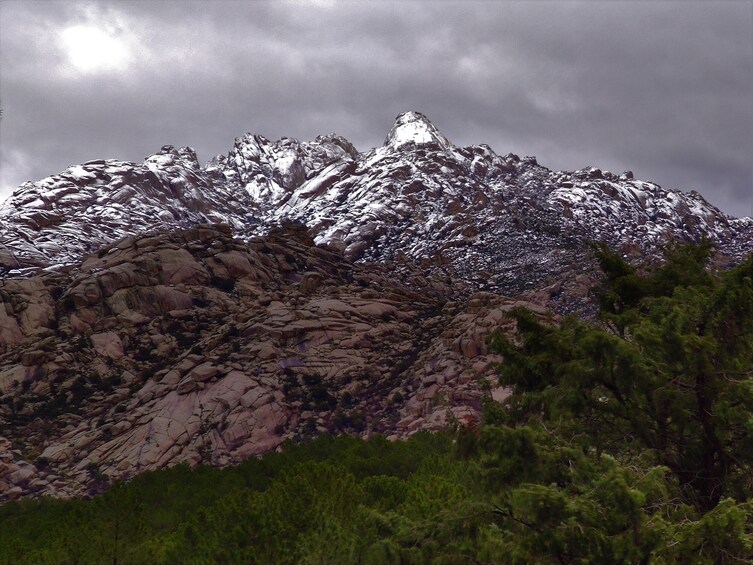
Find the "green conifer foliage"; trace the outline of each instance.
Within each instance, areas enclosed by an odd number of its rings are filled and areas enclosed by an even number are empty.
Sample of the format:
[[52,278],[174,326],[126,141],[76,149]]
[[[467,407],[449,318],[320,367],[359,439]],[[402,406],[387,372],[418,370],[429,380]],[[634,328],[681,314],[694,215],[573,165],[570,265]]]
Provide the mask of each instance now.
[[618,455],[628,461],[646,461],[667,467],[682,486],[685,501],[705,512],[715,507],[724,496],[746,501],[750,497],[753,472],[753,448],[751,430],[753,403],[753,257],[727,273],[715,274],[706,269],[712,248],[706,243],[668,248],[666,262],[659,268],[636,270],[606,248],[596,250],[606,276],[599,295],[602,308],[600,325],[570,317],[557,326],[542,325],[526,310],[514,311],[523,343],[518,346],[498,335],[492,338],[492,347],[506,358],[501,367],[501,382],[513,388],[506,420],[512,425],[537,422],[582,448]]

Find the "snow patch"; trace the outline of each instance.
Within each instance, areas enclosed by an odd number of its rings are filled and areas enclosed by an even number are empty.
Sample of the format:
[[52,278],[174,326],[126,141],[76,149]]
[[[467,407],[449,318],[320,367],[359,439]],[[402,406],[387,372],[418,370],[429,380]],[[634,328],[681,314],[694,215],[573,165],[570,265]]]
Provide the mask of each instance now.
[[397,149],[409,143],[413,143],[417,145],[428,144],[434,144],[438,145],[443,149],[449,149],[452,145],[425,116],[417,112],[407,112],[398,116],[385,141],[384,145],[393,149]]

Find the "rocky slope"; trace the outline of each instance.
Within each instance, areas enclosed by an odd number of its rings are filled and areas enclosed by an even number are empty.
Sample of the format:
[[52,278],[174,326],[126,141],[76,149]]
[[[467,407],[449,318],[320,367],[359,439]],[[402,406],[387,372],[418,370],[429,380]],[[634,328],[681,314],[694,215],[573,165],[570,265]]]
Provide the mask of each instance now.
[[325,243],[342,251],[347,259],[367,261],[393,261],[409,270],[415,265],[434,275],[452,278],[458,297],[480,289],[513,294],[564,281],[564,298],[554,297],[552,305],[565,312],[582,306],[569,289],[569,282],[593,269],[582,257],[585,240],[604,240],[631,256],[651,254],[669,240],[698,240],[704,233],[718,244],[722,257],[734,261],[753,250],[753,219],[731,219],[695,193],[666,190],[653,183],[636,180],[629,171],[618,175],[592,167],[572,172],[550,171],[531,157],[500,156],[487,146],[456,147],[420,113],[410,111],[398,117],[383,146],[361,154],[346,140],[333,134],[302,143],[286,137],[274,143],[257,134],[238,137],[231,151],[200,168],[192,149],[166,147],[140,165],[113,161],[96,161],[72,168],[59,175],[22,186],[0,209],[0,269],[17,272],[25,267],[70,264],[100,246],[147,229],[185,227],[201,222],[222,222],[233,226],[238,236],[246,239],[265,232],[287,218],[307,224],[317,243]]
[[182,461],[223,465],[272,449],[285,441],[323,432],[406,436],[419,429],[442,427],[453,421],[475,421],[483,395],[500,392],[487,390],[497,359],[486,351],[485,338],[493,329],[513,330],[505,313],[519,303],[490,293],[475,294],[465,303],[450,302],[445,284],[414,272],[409,285],[392,278],[390,266],[354,265],[334,252],[315,246],[303,227],[293,225],[245,244],[231,237],[230,227],[202,225],[188,230],[132,237],[117,242],[63,272],[0,281],[0,484],[0,500],[31,494],[74,495],[96,492],[114,480]]

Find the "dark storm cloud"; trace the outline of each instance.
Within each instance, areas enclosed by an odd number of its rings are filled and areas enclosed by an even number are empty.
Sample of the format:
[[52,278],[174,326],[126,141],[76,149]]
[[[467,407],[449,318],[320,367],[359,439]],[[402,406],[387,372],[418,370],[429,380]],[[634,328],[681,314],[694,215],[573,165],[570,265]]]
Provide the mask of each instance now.
[[[498,152],[536,155],[542,164],[558,170],[594,165],[613,170],[633,169],[637,176],[672,188],[697,189],[712,203],[735,215],[750,215],[753,184],[753,5],[748,2],[245,2],[36,2],[7,0],[0,5],[0,91],[4,112],[0,142],[2,188],[54,173],[72,164],[100,157],[140,160],[166,143],[195,146],[202,160],[229,149],[234,137],[250,130],[274,139],[284,135],[307,139],[332,131],[345,135],[362,150],[381,144],[396,114],[409,109],[423,111],[456,144],[487,143]],[[74,65],[59,39],[62,31],[76,24],[105,29],[123,50],[117,64],[84,70]]]

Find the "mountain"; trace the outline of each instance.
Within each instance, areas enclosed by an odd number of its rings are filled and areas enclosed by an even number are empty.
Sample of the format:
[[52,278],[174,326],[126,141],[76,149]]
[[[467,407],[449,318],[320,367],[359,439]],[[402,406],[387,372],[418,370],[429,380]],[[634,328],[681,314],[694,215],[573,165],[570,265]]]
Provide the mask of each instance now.
[[419,430],[478,420],[484,397],[503,398],[506,392],[493,386],[498,357],[489,354],[485,339],[492,331],[515,332],[510,310],[523,304],[542,319],[557,320],[549,311],[588,313],[593,301],[588,290],[597,279],[587,241],[605,241],[629,258],[658,256],[667,241],[710,239],[717,243],[719,264],[734,263],[753,250],[753,220],[729,218],[694,192],[688,194],[591,167],[572,172],[550,171],[532,157],[500,156],[487,146],[456,147],[421,113],[400,114],[381,147],[362,153],[335,133],[304,143],[287,137],[274,142],[250,133],[236,139],[232,149],[201,167],[192,149],[166,146],[140,164],[109,160],[90,161],[43,180],[24,184],[0,208],[0,501],[37,494],[64,496],[93,494],[116,480],[179,462],[225,465],[322,432],[405,437]]
[[[699,240],[704,234],[717,243],[722,257],[734,262],[753,250],[753,219],[731,219],[695,192],[685,193],[635,179],[630,171],[617,175],[592,167],[570,172],[548,170],[531,157],[499,156],[486,145],[456,147],[425,116],[415,111],[399,115],[382,146],[361,154],[343,137],[332,134],[302,143],[288,137],[275,142],[251,133],[238,138],[230,152],[200,166],[192,149],[167,146],[140,165],[118,161],[91,161],[37,182],[23,184],[0,209],[0,269],[13,270],[71,264],[104,244],[150,229],[186,228],[201,222],[231,224],[237,236],[245,239],[262,234],[285,219],[306,223],[317,243],[330,245],[354,261],[396,262],[396,268],[418,264],[428,273],[452,278],[459,297],[477,289],[514,294],[574,280],[591,272],[592,266],[583,260],[585,240],[604,241],[633,258],[652,253],[671,240]],[[551,304],[562,311],[576,309],[583,304],[569,296]]]

